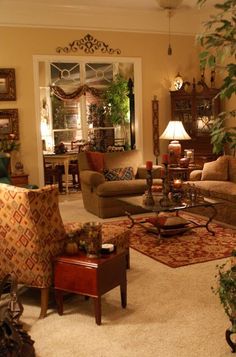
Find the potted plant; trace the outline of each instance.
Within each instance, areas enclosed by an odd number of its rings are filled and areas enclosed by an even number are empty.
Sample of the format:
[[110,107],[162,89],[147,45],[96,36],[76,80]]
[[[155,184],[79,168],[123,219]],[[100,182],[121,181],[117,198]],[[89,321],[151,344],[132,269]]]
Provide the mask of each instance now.
[[[220,68],[224,76],[222,85],[219,94],[222,99],[230,99],[233,94],[236,94],[236,45],[235,41],[236,31],[236,0],[225,0],[224,2],[215,4],[214,6],[217,11],[217,14],[211,16],[210,20],[204,23],[205,28],[205,32],[198,37],[199,42],[203,48],[203,50],[200,54],[200,64],[201,68],[205,68],[207,65],[214,69],[218,67]],[[213,145],[213,152],[217,154],[225,153],[225,146],[229,146],[227,147],[235,152],[236,144],[236,127],[232,126],[226,126],[226,121],[230,118],[236,118],[236,110],[234,109],[227,112],[222,112],[213,122],[211,130],[211,141]],[[208,0],[197,0],[197,3],[202,6]]]
[[212,291],[219,296],[220,301],[225,311],[231,322],[232,326],[231,328],[226,330],[226,340],[232,349],[232,352],[236,352],[236,343],[231,340],[231,335],[236,333],[236,250],[232,251],[231,259],[225,263],[221,265],[217,265],[218,270],[218,274],[216,275],[217,283],[217,287],[212,287]]
[[[108,86],[105,90],[99,102],[90,104],[89,109],[88,123],[93,125],[93,127],[105,127],[103,128],[115,126],[114,127],[120,126],[123,136],[126,140],[127,125],[129,124],[128,115],[129,108],[128,93],[128,81],[119,75],[118,74],[115,78]],[[98,149],[103,151],[105,148],[104,143],[100,143]],[[106,132],[103,130],[102,138],[106,136]]]

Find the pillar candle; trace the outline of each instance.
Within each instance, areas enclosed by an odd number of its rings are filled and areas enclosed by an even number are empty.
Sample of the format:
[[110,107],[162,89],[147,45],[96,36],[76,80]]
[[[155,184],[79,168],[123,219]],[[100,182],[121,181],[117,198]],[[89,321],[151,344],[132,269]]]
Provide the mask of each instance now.
[[181,188],[182,184],[182,180],[180,179],[175,179],[174,178],[173,187],[177,189],[180,188]]
[[146,161],[146,169],[148,170],[152,170],[153,165],[152,161]]
[[168,154],[163,154],[162,157],[162,163],[164,164],[168,164],[169,159]]

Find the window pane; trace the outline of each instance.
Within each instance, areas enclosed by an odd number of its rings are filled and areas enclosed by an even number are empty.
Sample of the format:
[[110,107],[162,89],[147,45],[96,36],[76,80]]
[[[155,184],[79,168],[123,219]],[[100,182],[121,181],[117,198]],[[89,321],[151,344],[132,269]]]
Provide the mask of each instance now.
[[65,91],[70,91],[71,87],[78,87],[80,84],[80,65],[77,63],[51,63],[50,67],[51,71],[51,84],[59,86],[70,86],[68,89],[64,88]]
[[86,80],[85,78],[86,83],[90,86],[105,86],[112,82],[113,78],[113,64],[103,63],[87,63],[85,66],[86,76]]

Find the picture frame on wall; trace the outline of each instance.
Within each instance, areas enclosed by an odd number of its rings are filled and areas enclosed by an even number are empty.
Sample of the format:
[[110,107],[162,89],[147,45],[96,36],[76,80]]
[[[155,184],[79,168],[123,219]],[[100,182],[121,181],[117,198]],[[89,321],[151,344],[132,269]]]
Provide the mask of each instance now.
[[12,135],[14,136],[14,140],[19,140],[19,126],[18,109],[0,109],[0,139],[3,139]]
[[15,69],[11,68],[0,68],[0,101],[11,101],[16,100],[16,88],[15,73]]

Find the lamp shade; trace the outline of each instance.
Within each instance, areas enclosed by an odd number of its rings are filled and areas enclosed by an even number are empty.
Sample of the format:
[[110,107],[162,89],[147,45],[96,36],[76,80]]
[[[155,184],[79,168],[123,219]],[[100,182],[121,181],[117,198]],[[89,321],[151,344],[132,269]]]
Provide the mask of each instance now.
[[190,140],[191,138],[185,130],[183,125],[181,121],[169,121],[169,122],[166,128],[160,137],[160,139],[175,140]]

